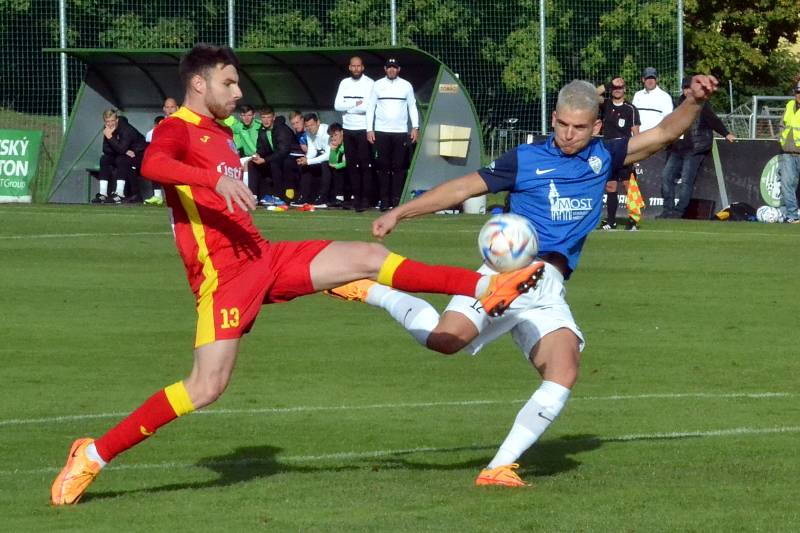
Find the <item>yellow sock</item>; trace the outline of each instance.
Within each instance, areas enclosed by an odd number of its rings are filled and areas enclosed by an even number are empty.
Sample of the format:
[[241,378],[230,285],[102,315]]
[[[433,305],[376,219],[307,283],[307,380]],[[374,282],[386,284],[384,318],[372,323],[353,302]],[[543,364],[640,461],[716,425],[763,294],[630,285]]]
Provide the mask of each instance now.
[[164,389],[166,397],[177,416],[182,416],[196,410],[182,380],[169,386]]
[[397,254],[390,252],[382,265],[377,278],[377,282],[383,285],[392,286],[392,282],[395,271],[406,258]]

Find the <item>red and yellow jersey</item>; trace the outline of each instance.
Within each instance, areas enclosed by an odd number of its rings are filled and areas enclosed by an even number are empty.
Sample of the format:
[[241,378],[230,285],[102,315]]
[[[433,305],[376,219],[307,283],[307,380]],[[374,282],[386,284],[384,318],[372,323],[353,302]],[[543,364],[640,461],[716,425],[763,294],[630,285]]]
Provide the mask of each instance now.
[[267,244],[256,228],[250,214],[236,206],[233,213],[228,211],[226,201],[214,190],[221,174],[241,180],[243,175],[239,157],[233,141],[231,130],[209,117],[199,115],[183,106],[178,111],[161,122],[155,129],[152,142],[146,150],[142,166],[142,175],[163,185],[172,219],[177,248],[183,260],[191,288],[196,295],[215,290],[221,272],[235,273],[249,260],[260,257],[266,253]]

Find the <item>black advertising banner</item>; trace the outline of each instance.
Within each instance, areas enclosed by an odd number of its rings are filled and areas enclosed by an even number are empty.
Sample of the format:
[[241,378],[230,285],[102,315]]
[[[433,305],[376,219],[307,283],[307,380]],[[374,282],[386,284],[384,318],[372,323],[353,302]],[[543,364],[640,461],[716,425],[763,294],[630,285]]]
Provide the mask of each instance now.
[[[640,169],[637,179],[645,204],[642,214],[643,218],[652,218],[660,215],[663,209],[663,199],[661,191],[661,175],[665,165],[667,152],[662,150],[639,163]],[[712,158],[710,153],[705,159],[698,171],[694,189],[693,199],[711,200],[715,206],[720,206],[721,202],[720,194]],[[616,217],[623,219],[627,218],[627,210],[623,188],[621,184],[618,188],[619,200],[619,206]]]
[[[734,202],[744,202],[757,209],[760,205],[780,206],[780,185],[778,177],[777,164],[780,146],[777,140],[738,140],[732,143],[716,137],[714,151],[706,156],[698,172],[692,197],[693,204],[704,204],[707,208],[701,218],[708,218],[707,213],[719,211]],[[660,151],[640,163],[641,172],[637,177],[645,203],[643,218],[657,217],[663,210],[663,199],[661,193],[661,176],[666,160],[666,151]],[[627,218],[623,187],[619,186],[620,201],[617,218]],[[691,204],[686,216],[695,216]]]
[[780,189],[777,170],[777,156],[780,152],[780,146],[778,140],[749,140],[730,143],[716,139],[722,173],[729,203],[744,202],[756,208],[762,205],[770,205],[777,207],[780,203]]

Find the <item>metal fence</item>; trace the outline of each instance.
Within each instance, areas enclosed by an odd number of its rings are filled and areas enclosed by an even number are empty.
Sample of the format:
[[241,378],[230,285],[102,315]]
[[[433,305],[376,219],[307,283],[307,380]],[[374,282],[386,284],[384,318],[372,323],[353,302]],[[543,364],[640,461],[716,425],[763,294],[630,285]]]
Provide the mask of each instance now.
[[[163,48],[186,49],[196,42],[233,45],[238,49],[383,46],[414,46],[440,59],[461,78],[475,105],[486,141],[484,153],[496,150],[490,146],[516,138],[516,133],[502,134],[502,130],[546,132],[559,87],[575,78],[600,83],[622,74],[634,87],[644,66],[658,68],[661,86],[677,95],[682,73],[681,0],[452,0],[226,0],[205,0],[201,3],[184,0],[42,0],[6,2],[0,28],[0,128],[33,128],[45,131],[45,151],[52,159],[58,151],[62,133],[86,68],[78,61],[46,49],[83,48],[144,49]],[[46,173],[51,166],[46,160],[40,169]]]

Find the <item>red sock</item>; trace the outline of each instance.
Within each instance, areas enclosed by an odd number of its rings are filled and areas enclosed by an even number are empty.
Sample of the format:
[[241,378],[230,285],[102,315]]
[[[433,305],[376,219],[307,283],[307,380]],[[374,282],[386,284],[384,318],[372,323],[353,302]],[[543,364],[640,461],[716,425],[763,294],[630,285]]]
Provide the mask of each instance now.
[[94,442],[98,453],[106,462],[110,461],[118,454],[134,446],[155,433],[157,429],[173,420],[179,416],[193,410],[191,403],[181,381],[171,386],[159,391],[149,398],[137,409],[104,435]]
[[402,291],[413,292],[439,293],[475,297],[476,286],[482,275],[477,272],[458,267],[438,265],[430,265],[405,258],[396,268],[391,279],[391,286]]

